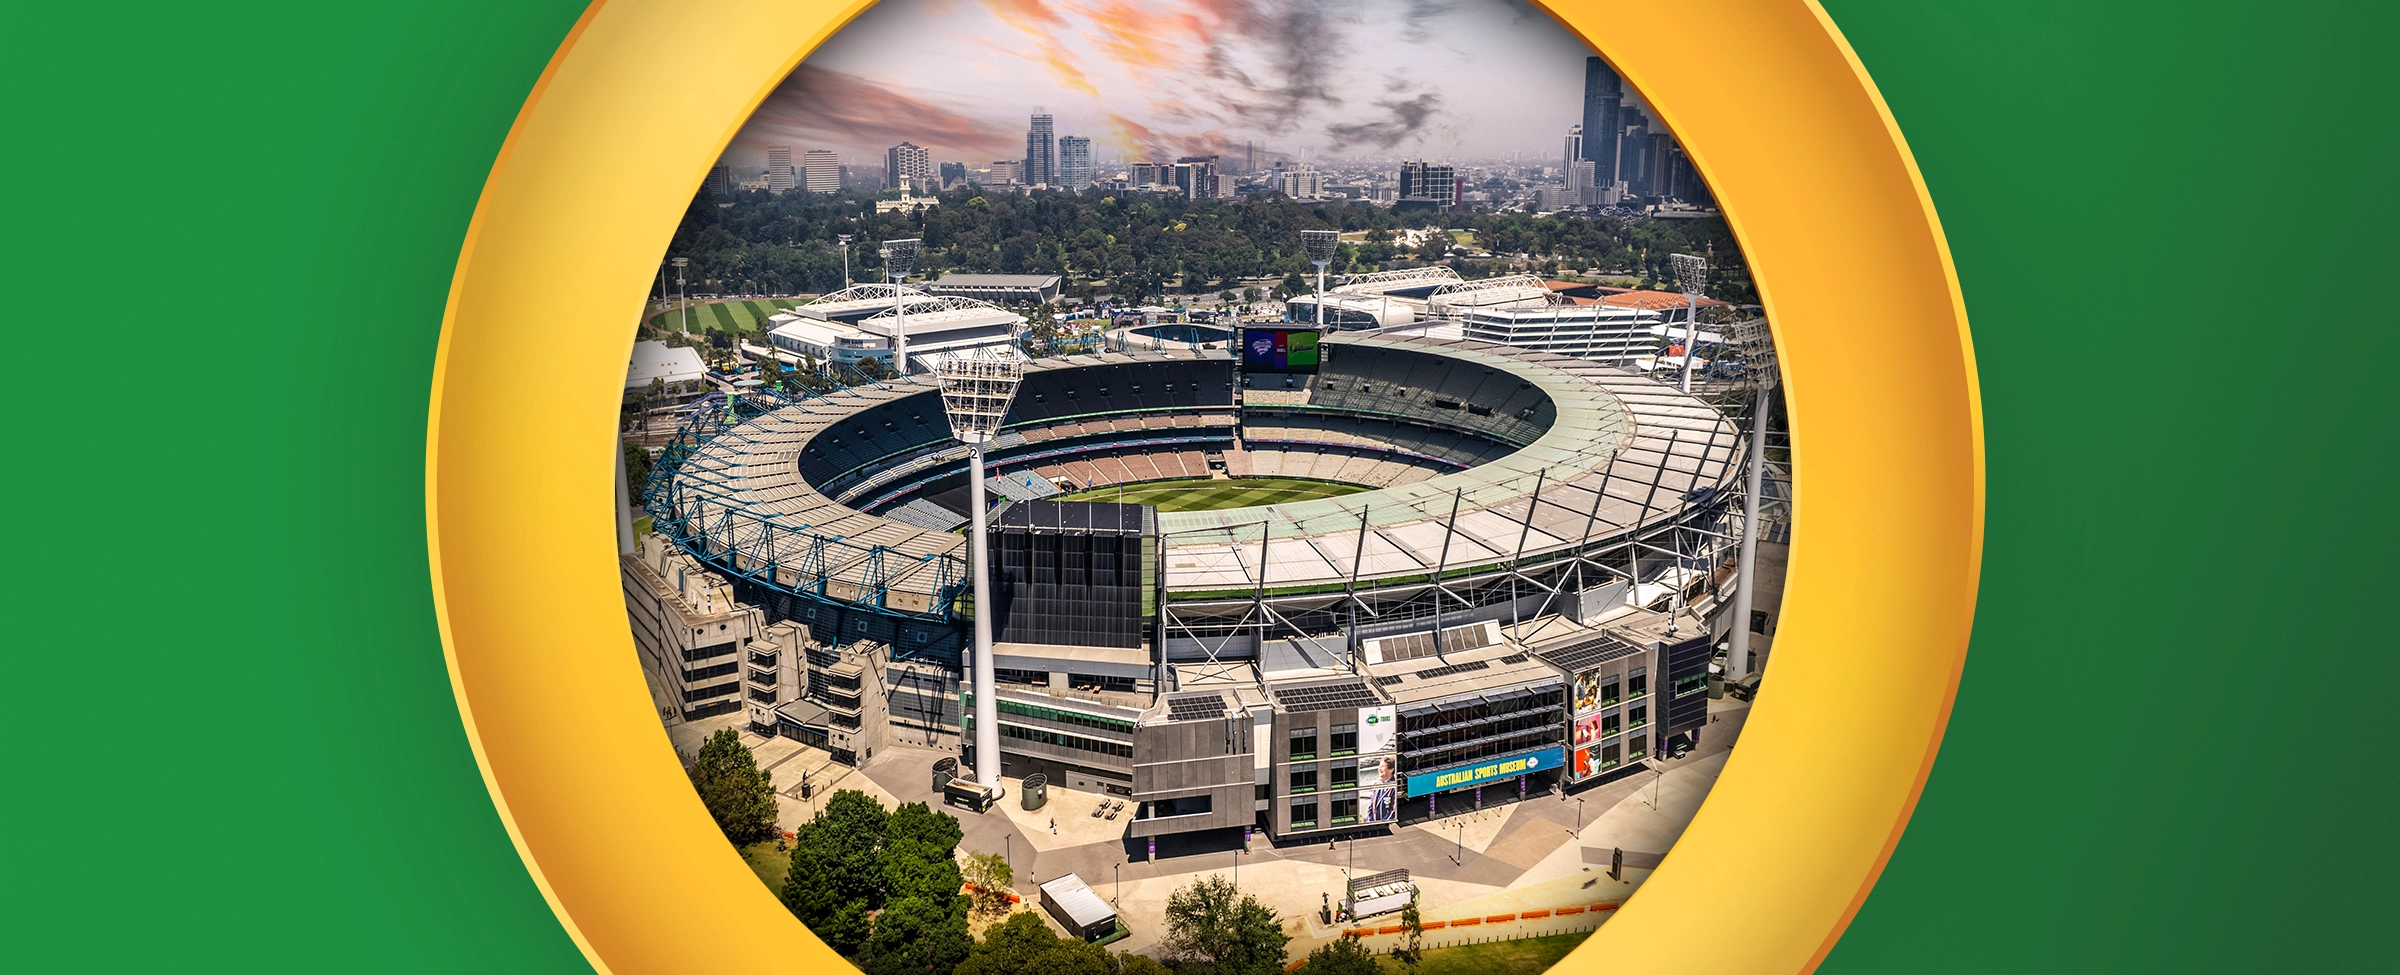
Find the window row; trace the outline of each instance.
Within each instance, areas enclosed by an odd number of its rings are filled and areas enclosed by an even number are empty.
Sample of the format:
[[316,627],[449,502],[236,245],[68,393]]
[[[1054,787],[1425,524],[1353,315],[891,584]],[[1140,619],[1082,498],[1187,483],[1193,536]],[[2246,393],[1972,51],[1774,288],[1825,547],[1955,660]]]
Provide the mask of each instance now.
[[999,730],[1004,737],[1065,748],[1130,759],[1132,755],[1132,745],[1101,740],[1008,724],[1003,724]]

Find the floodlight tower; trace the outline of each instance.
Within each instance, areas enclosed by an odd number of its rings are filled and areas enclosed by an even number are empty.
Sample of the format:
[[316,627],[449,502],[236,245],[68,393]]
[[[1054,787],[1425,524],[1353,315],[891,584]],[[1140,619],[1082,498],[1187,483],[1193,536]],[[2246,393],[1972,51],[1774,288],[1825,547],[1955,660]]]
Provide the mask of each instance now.
[[920,247],[921,239],[910,238],[884,241],[878,252],[886,264],[885,272],[892,280],[894,291],[894,311],[895,319],[893,333],[894,367],[896,375],[904,378],[908,373],[906,353],[905,314],[902,283],[911,271]]
[[969,355],[946,357],[937,368],[944,409],[956,439],[968,447],[970,462],[970,566],[974,609],[972,663],[976,759],[975,782],[987,790],[987,796],[996,795],[1001,776],[991,627],[992,607],[988,599],[988,541],[986,530],[984,447],[996,436],[1022,378],[1024,362],[1012,349],[987,347]]
[[1764,477],[1767,423],[1772,393],[1778,383],[1779,373],[1773,341],[1767,324],[1763,319],[1729,325],[1728,330],[1744,363],[1744,382],[1754,390],[1750,458],[1744,505],[1744,525],[1739,551],[1739,569],[1725,679],[1736,682],[1748,676],[1750,621],[1756,582],[1756,556],[1760,525],[1760,508]]
[[684,272],[689,263],[689,259],[684,257],[675,257],[670,260],[676,269],[676,283],[678,291],[678,301],[681,308],[681,323],[680,330],[688,335],[688,301],[685,296],[684,287],[686,283]]
[[1697,300],[1704,291],[1709,262],[1701,257],[1683,254],[1673,254],[1670,258],[1671,266],[1680,288],[1687,298],[1687,313],[1685,349],[1679,386],[1680,392],[1689,393],[1697,340]]
[[843,252],[844,272],[840,290],[848,287],[851,282],[850,261],[850,245],[855,237],[850,234],[837,234],[837,240]]
[[1337,248],[1339,236],[1338,231],[1326,230],[1307,230],[1301,232],[1304,246],[1310,261],[1317,269],[1315,299],[1316,317],[1315,324],[1321,330],[1324,324],[1325,273]]

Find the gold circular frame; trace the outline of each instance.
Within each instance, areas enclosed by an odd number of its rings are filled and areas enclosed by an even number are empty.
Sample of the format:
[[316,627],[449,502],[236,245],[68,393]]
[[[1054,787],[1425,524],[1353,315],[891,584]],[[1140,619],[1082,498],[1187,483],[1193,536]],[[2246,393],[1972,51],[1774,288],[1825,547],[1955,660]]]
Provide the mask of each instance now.
[[[1810,0],[1675,4],[1553,0],[1548,10],[1607,57],[1660,114],[1709,180],[1742,243],[1780,339],[1796,459],[1798,509],[1772,691],[1755,706],[1742,744],[1685,835],[1641,893],[1557,970],[1794,972],[1815,967],[1859,906],[1898,839],[1933,761],[1964,660],[1979,566],[1983,496],[1981,420],[1964,307],[1932,204],[1888,109],[1830,19]],[[725,843],[689,788],[659,726],[631,647],[612,544],[611,428],[636,318],[659,256],[706,169],[776,83],[872,0],[607,0],[584,13],[531,92],[496,161],[462,247],[437,355],[428,426],[427,512],[433,588],[453,688],[484,780],[529,872],[585,956],[602,971],[786,970],[845,964],[790,916]],[[1704,46],[1630,40],[1669,37],[1706,38]]]

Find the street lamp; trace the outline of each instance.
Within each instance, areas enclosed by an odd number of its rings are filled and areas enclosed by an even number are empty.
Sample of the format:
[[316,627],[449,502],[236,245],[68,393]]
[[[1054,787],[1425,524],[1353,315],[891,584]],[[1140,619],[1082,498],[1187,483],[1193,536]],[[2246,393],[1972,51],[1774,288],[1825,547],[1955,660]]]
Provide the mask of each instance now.
[[1321,330],[1324,325],[1324,310],[1323,305],[1326,269],[1335,253],[1339,238],[1339,231],[1325,230],[1306,230],[1301,232],[1303,243],[1309,259],[1317,270],[1316,293],[1316,327]]
[[1583,823],[1584,807],[1584,799],[1579,797],[1575,799],[1577,804],[1578,812],[1577,826],[1575,832],[1578,837]]
[[1670,263],[1681,290],[1687,298],[1687,313],[1685,350],[1679,387],[1681,392],[1689,394],[1697,337],[1696,302],[1705,289],[1708,261],[1695,255],[1671,254]]
[[1024,361],[1011,349],[986,347],[968,355],[953,356],[943,360],[937,370],[944,408],[955,438],[969,448],[971,528],[970,541],[974,615],[973,672],[977,758],[976,781],[988,791],[997,789],[1001,774],[991,627],[992,608],[988,598],[988,539],[986,533],[984,449],[995,438],[1023,376]]
[[1112,896],[1112,906],[1121,906],[1121,894],[1122,882],[1121,871],[1123,863],[1111,866],[1115,873],[1115,892]]
[[678,302],[681,309],[681,331],[688,335],[688,301],[685,295],[685,269],[689,263],[689,259],[684,257],[675,257],[670,260],[676,270],[676,281],[678,296]]
[[1465,825],[1464,820],[1455,823],[1459,831],[1456,850],[1454,852],[1454,864],[1458,865],[1463,867],[1463,836]]
[[837,240],[843,251],[843,260],[844,268],[841,288],[845,290],[851,282],[851,277],[849,264],[850,256],[850,245],[854,238],[852,234],[838,234]]
[[892,280],[894,291],[894,308],[895,320],[893,333],[894,367],[896,375],[904,377],[909,373],[906,355],[905,314],[902,282],[912,269],[921,244],[921,239],[911,238],[884,241],[878,252],[885,262],[885,272]]
[[1779,380],[1779,370],[1772,335],[1765,319],[1730,324],[1727,331],[1743,361],[1743,379],[1754,391],[1749,470],[1744,503],[1744,524],[1740,547],[1738,577],[1733,610],[1733,623],[1725,676],[1728,681],[1741,681],[1748,676],[1749,635],[1756,575],[1755,568],[1761,496],[1763,489],[1767,421],[1772,393]]

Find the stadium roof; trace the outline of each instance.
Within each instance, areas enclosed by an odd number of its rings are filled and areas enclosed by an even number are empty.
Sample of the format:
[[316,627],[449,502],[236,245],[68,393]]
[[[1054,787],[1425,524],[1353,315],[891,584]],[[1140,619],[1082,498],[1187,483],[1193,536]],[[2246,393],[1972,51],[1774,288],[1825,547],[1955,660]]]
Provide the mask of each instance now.
[[659,341],[640,341],[635,343],[625,383],[628,388],[645,386],[655,378],[672,383],[701,379],[706,373],[706,367],[697,351],[688,347],[670,347]]
[[[1598,300],[1604,305],[1652,310],[1680,309],[1686,307],[1689,301],[1684,294],[1677,292],[1645,291],[1627,291],[1606,295]],[[1697,303],[1702,307],[1729,307],[1728,303],[1700,296]]]

